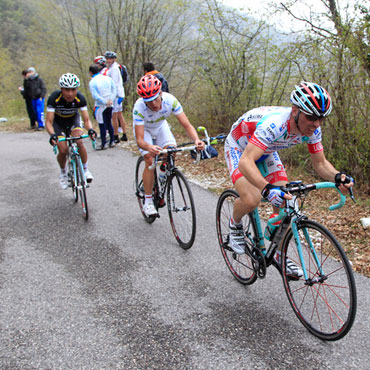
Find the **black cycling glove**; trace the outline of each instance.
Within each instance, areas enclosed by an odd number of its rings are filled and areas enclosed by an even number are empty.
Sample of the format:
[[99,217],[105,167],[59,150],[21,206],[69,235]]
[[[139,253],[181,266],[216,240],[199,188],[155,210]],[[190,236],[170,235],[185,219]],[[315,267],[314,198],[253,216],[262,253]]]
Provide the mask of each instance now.
[[[335,183],[337,187],[342,184],[347,184],[351,182],[355,183],[355,180],[349,175],[343,172],[338,172],[335,176]],[[345,175],[345,179],[343,181],[342,179],[342,175]]]
[[89,135],[91,139],[95,140],[97,138],[97,134],[95,130],[91,128],[91,129],[88,130],[88,135]]
[[49,140],[50,145],[55,146],[57,144],[58,140],[58,136],[54,133],[55,134],[51,134]]

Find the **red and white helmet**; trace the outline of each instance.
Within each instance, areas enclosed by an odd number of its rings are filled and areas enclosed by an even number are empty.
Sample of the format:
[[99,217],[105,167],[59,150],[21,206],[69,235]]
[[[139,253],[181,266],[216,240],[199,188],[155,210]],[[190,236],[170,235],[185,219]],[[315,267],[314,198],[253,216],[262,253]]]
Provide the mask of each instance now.
[[98,65],[103,66],[106,64],[106,59],[105,57],[100,55],[100,56],[95,57],[94,59],[94,63]]
[[137,85],[137,93],[142,97],[145,102],[148,102],[154,100],[158,97],[161,90],[162,84],[161,82],[156,76],[148,74],[148,75],[143,76],[139,81]]

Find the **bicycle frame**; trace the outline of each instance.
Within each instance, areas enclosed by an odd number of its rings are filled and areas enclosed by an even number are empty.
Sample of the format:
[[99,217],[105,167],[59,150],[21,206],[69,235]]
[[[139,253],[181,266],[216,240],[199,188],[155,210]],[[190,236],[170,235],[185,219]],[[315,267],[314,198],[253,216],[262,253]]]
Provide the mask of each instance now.
[[[301,220],[307,218],[304,214],[302,214],[296,203],[296,198],[292,198],[294,199],[286,202],[285,208],[280,209],[279,215],[267,221],[266,228],[279,221],[281,222],[268,248],[265,256],[266,266],[273,264],[278,268],[281,267],[274,261],[274,256],[289,227],[292,229],[293,234],[296,244],[305,280],[308,281],[308,275],[303,256],[302,247],[298,231],[298,226]],[[323,182],[305,186],[298,183],[292,183],[293,187],[288,188],[291,194],[306,194],[311,191],[317,189],[334,188],[340,195],[340,199],[339,203],[329,207],[330,210],[334,210],[343,206],[345,202],[346,198],[339,190],[334,183],[328,182]],[[254,242],[261,248],[265,248],[265,243],[264,236],[262,229],[260,216],[257,208],[250,213],[250,217],[254,233],[256,236]],[[307,231],[304,228],[303,232],[318,270],[322,279],[325,280],[325,276],[314,246]]]

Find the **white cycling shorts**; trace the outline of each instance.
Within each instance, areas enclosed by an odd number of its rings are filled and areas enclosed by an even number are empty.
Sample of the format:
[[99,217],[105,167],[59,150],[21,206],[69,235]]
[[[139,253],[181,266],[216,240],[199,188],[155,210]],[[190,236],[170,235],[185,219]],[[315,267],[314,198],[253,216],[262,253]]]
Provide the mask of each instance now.
[[[173,135],[167,122],[164,122],[159,128],[155,129],[144,128],[144,141],[152,145],[157,145],[163,148],[171,145],[176,147],[176,141]],[[143,156],[149,152],[142,149],[138,148],[142,156]]]
[[123,110],[123,105],[122,107],[123,102],[122,101],[119,105],[118,102],[118,98],[116,98],[113,103],[113,113],[120,112],[124,111]]

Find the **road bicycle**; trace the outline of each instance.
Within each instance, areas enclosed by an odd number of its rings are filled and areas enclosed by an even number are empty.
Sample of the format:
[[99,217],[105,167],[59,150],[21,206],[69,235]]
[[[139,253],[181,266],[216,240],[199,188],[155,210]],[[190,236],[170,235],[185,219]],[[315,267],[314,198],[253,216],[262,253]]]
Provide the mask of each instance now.
[[[168,213],[172,230],[177,241],[183,249],[190,249],[194,242],[196,233],[196,215],[193,197],[189,184],[182,172],[175,166],[175,153],[187,151],[195,150],[196,145],[186,147],[170,148],[161,151],[160,155],[155,157],[152,165],[149,169],[154,170],[154,182],[152,194],[154,206],[158,209],[165,206],[165,198],[166,196]],[[146,222],[153,223],[158,216],[146,216],[143,210],[145,195],[142,178],[142,174],[145,167],[145,162],[144,158],[140,156],[137,161],[135,175],[135,191],[141,212]],[[164,177],[160,179],[159,176],[160,171],[159,169],[161,162],[165,167]]]
[[[89,185],[86,179],[84,170],[82,162],[80,155],[78,151],[78,147],[76,141],[82,139],[88,138],[90,135],[85,134],[80,136],[74,137],[65,137],[57,139],[59,142],[66,141],[68,144],[68,157],[67,155],[68,179],[69,187],[71,187],[73,194],[74,199],[76,203],[80,199],[81,204],[83,212],[83,216],[85,220],[88,220],[89,215],[88,211],[88,207],[86,193],[86,189]],[[55,144],[54,149],[54,153],[57,154],[57,147]],[[93,148],[95,148],[95,140],[92,141]]]
[[[304,215],[303,206],[308,193],[316,189],[336,189],[341,196],[338,204],[330,206],[330,210],[338,209],[344,205],[346,198],[338,189],[334,183],[326,182],[305,185],[300,181],[287,184],[288,191],[294,196],[293,200],[286,202],[285,208],[280,210],[279,215],[269,220],[263,233],[258,209],[244,216],[243,223],[246,245],[245,254],[236,254],[229,245],[229,220],[232,215],[235,200],[240,196],[233,190],[226,190],[219,196],[216,213],[216,223],[218,239],[222,254],[227,266],[236,280],[245,285],[253,284],[259,278],[264,278],[266,274],[266,268],[272,265],[279,270],[288,299],[294,312],[303,325],[314,335],[321,339],[331,341],[341,339],[349,332],[355,319],[357,303],[356,289],[351,264],[348,260],[343,249],[332,233],[323,226]],[[303,276],[295,279],[289,276],[286,271],[287,258],[294,262],[303,272]],[[270,242],[269,247],[265,249],[264,235]],[[276,259],[277,250],[281,251],[280,264]],[[282,221],[277,228],[272,225],[278,221]]]

